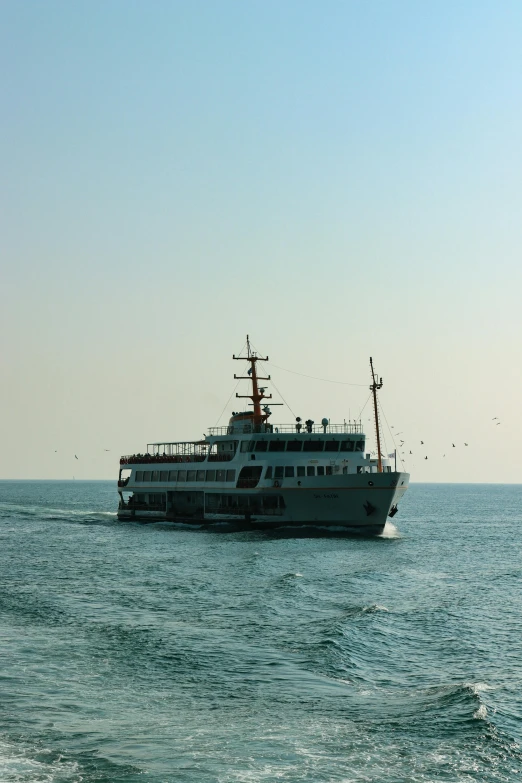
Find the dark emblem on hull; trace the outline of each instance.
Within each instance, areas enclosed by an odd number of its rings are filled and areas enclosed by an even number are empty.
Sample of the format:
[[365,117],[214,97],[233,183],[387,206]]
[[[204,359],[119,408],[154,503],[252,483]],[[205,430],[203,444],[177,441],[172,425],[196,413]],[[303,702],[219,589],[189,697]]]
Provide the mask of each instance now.
[[390,510],[388,514],[389,517],[393,518],[396,514],[398,512],[398,508],[397,505],[393,505]]
[[363,506],[366,512],[366,516],[370,516],[376,509],[368,500]]

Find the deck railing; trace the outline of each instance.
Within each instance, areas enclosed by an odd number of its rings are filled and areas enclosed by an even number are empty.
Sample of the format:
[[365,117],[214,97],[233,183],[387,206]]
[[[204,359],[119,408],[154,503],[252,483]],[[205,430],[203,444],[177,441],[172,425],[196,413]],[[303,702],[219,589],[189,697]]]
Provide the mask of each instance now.
[[311,425],[284,424],[271,425],[267,424],[256,425],[248,424],[235,424],[224,427],[215,427],[209,428],[209,434],[215,436],[241,434],[285,434],[292,433],[296,435],[317,434],[358,434],[363,432],[363,426],[361,422],[345,422],[342,424],[332,424],[324,425],[315,423]]

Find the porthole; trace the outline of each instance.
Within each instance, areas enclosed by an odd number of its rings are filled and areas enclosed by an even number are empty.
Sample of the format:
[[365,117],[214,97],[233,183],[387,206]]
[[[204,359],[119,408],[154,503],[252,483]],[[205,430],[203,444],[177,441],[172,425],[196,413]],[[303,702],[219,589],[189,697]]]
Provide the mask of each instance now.
[[374,484],[374,482],[373,481],[369,481],[368,484],[369,486],[373,486]]

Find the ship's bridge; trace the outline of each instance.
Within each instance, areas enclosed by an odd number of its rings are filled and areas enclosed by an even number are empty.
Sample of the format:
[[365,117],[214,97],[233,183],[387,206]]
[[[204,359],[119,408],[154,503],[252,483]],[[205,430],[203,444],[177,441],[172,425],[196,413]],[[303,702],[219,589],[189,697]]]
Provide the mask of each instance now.
[[[250,433],[254,431],[254,415],[253,411],[246,411],[242,412],[233,412],[227,428],[219,428],[220,429],[226,429],[226,434],[237,434]],[[216,434],[211,431],[218,428],[210,428],[210,434]],[[264,427],[269,426],[263,423],[259,426]]]

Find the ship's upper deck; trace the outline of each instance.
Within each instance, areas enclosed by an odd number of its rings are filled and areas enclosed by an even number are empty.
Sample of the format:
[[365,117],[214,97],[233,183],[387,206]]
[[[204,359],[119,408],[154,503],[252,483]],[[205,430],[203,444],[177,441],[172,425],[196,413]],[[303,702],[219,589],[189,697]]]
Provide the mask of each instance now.
[[314,421],[301,422],[290,424],[272,424],[266,423],[254,424],[251,418],[239,421],[232,419],[228,426],[209,428],[209,437],[221,436],[259,434],[296,434],[300,435],[311,433],[319,435],[340,434],[363,434],[363,426],[361,421],[351,421],[340,424],[322,423],[317,425]]

